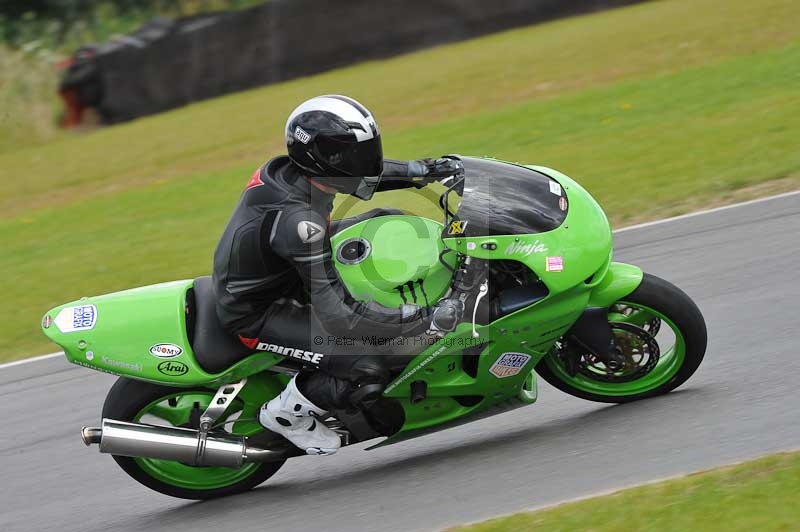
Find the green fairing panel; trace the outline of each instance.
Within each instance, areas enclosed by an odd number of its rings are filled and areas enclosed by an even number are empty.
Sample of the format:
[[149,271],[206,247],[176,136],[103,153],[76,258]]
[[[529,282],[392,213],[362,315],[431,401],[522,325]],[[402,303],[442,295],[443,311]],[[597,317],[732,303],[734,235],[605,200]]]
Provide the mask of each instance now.
[[181,280],[86,298],[57,307],[47,313],[53,323],[42,331],[53,341],[62,347],[68,360],[73,363],[101,371],[157,383],[167,383],[174,386],[204,384],[212,385],[234,381],[262,370],[283,358],[279,356],[267,353],[258,353],[241,361],[221,374],[209,374],[200,367],[189,344],[186,329],[186,293],[193,285],[193,280]]
[[[462,323],[453,333],[433,343],[410,363],[406,371],[395,379],[387,388],[385,395],[397,399],[405,410],[405,421],[401,431],[375,446],[386,445],[423,434],[536,402],[535,393],[522,393],[521,387],[545,352],[532,349],[523,340],[533,335],[529,326],[525,332],[502,331],[493,325],[475,327],[479,337],[473,337],[471,323]],[[411,383],[420,380],[427,384],[427,399],[414,404],[410,401]],[[465,350],[476,358],[464,357]]]
[[[432,304],[445,294],[451,279],[451,272],[439,261],[439,255],[445,247],[441,239],[442,224],[429,219],[413,216],[390,215],[373,218],[350,227],[334,235],[331,239],[335,265],[343,281],[354,298],[364,301],[372,300],[384,306],[396,307],[404,303],[414,303],[424,306]],[[447,253],[443,259],[452,267],[455,263],[455,253]]]
[[[401,431],[385,443],[391,443],[441,424],[496,413],[535,401],[535,397],[521,392],[521,387],[535,366],[550,349],[554,341],[567,331],[585,308],[590,292],[588,288],[580,287],[561,294],[550,296],[546,305],[535,305],[520,310],[490,324],[476,327],[477,337],[473,337],[471,323],[462,323],[455,332],[436,342],[415,358],[404,373],[396,378],[387,388],[386,395],[398,399],[403,405],[406,415],[405,423]],[[426,381],[428,399],[416,404],[410,403],[411,383],[417,380]],[[507,368],[502,362],[509,357],[525,363],[517,368]],[[465,372],[465,365],[470,363],[464,354],[476,355],[475,368]]]
[[594,307],[607,307],[633,292],[639,285],[643,278],[643,272],[639,267],[627,264],[612,262],[606,273],[597,285],[593,289],[589,299],[588,305]]
[[504,235],[461,237],[457,236],[445,237],[445,245],[466,255],[489,260],[508,259],[524,263],[540,278],[552,293],[560,293],[585,282],[602,271],[609,263],[612,246],[612,237],[610,224],[600,206],[583,187],[562,173],[548,168],[537,166],[527,166],[529,168],[547,176],[559,185],[567,204],[567,214],[563,222],[556,228],[546,232],[524,235]]

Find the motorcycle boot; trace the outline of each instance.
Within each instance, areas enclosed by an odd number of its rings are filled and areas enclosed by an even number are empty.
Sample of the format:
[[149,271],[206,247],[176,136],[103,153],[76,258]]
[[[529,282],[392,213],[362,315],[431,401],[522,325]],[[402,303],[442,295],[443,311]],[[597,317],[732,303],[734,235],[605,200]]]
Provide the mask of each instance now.
[[341,447],[341,440],[338,434],[322,422],[328,412],[317,406],[309,400],[298,390],[295,376],[279,396],[275,397],[262,407],[259,414],[259,421],[262,426],[284,437],[296,446],[310,455],[328,455],[333,454]]

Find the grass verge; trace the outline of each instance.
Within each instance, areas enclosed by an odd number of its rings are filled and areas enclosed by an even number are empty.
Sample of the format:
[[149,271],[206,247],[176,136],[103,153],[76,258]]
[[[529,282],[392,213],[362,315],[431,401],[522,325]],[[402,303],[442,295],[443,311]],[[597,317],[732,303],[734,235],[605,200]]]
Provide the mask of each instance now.
[[[800,14],[800,7],[791,0],[730,0],[723,10],[712,0],[667,0],[523,29],[226,97],[86,135],[71,136],[48,144],[0,153],[0,276],[10,312],[0,325],[0,361],[53,350],[37,328],[44,310],[78,297],[210,272],[213,247],[252,168],[280,149],[282,122],[292,106],[305,97],[326,92],[348,92],[374,108],[384,127],[385,152],[392,157],[417,157],[452,152],[492,156],[552,166],[580,180],[599,200],[615,224],[630,223],[716,205],[727,200],[800,187],[800,153],[793,133],[800,129],[799,72],[800,36],[792,14]],[[422,215],[439,216],[417,194],[385,194],[366,204],[339,204],[339,217],[380,205],[393,205]]]
[[680,532],[699,531],[708,532],[755,531],[764,532],[797,530],[800,514],[797,504],[797,495],[800,491],[800,452],[777,454],[738,465],[694,474],[677,479],[625,490],[609,495],[592,498],[537,511],[516,514],[479,523],[451,528],[447,532],[496,532],[534,530],[553,532],[584,531],[590,530],[595,532],[628,530],[639,531]]

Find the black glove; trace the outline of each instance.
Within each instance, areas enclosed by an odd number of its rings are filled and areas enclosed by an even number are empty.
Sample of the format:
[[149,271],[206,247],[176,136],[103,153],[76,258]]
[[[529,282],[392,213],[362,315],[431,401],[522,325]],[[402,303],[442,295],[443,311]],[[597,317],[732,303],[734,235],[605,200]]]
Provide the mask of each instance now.
[[408,167],[408,177],[421,177],[425,184],[431,183],[435,181],[462,173],[464,168],[461,160],[453,156],[446,156],[436,159],[427,158],[415,161],[410,161]]
[[430,308],[430,317],[431,321],[429,331],[432,335],[438,332],[448,332],[453,331],[461,320],[464,312],[464,303],[460,300],[456,298],[440,299],[434,306]]

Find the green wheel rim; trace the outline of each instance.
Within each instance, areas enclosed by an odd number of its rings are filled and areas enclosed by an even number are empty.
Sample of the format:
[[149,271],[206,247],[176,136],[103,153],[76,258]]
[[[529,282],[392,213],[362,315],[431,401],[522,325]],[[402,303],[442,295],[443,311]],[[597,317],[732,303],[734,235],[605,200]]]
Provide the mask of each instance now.
[[[208,467],[196,467],[173,461],[148,458],[133,458],[139,467],[150,476],[162,482],[185,489],[208,490],[226,487],[237,483],[247,478],[259,468],[261,464],[245,464],[240,468]],[[141,418],[147,415],[155,416],[173,426],[178,426],[189,422],[191,412],[196,402],[203,411],[211,401],[215,392],[211,391],[206,392],[193,390],[166,395],[152,402],[140,410],[134,418],[132,422],[140,422]],[[254,430],[243,430],[248,426],[252,427],[252,423],[234,423],[232,433],[240,435],[250,435]],[[223,420],[238,412],[245,410],[247,406],[238,401],[227,412]]]
[[[656,389],[668,382],[677,374],[684,362],[686,353],[686,344],[683,334],[670,318],[656,310],[641,304],[625,301],[618,301],[617,304],[625,305],[645,312],[661,319],[662,323],[670,328],[675,337],[674,344],[666,349],[660,345],[661,351],[658,363],[650,372],[638,379],[627,382],[612,383],[595,380],[579,373],[571,377],[566,371],[564,365],[556,356],[549,354],[545,357],[545,362],[550,371],[565,383],[579,390],[597,395],[618,397],[642,394]],[[642,320],[640,316],[630,322],[636,323]]]

